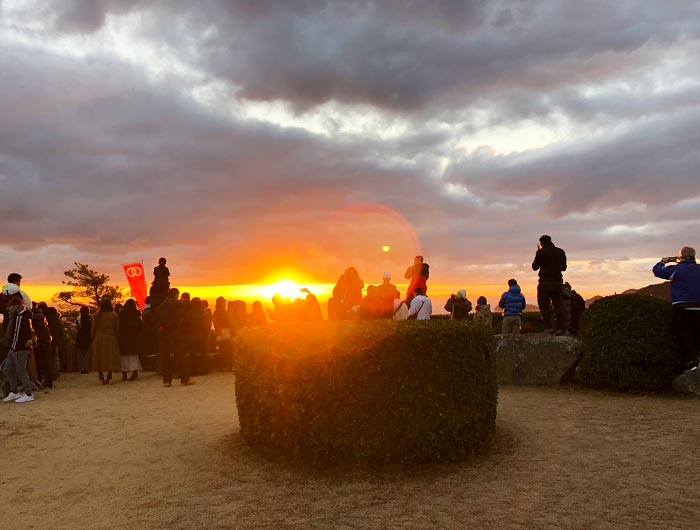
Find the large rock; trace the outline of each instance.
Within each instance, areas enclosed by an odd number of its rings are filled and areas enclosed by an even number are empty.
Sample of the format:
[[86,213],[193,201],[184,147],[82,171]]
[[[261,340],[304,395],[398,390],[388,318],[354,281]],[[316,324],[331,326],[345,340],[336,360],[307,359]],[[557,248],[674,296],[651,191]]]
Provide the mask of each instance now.
[[696,367],[687,371],[686,371],[679,375],[673,380],[672,385],[673,389],[677,392],[687,394],[693,394],[700,397],[700,370]]
[[556,386],[573,379],[573,374],[581,356],[581,343],[578,339],[571,337],[542,334],[527,334],[525,335],[496,335],[496,355],[499,383],[529,386]]

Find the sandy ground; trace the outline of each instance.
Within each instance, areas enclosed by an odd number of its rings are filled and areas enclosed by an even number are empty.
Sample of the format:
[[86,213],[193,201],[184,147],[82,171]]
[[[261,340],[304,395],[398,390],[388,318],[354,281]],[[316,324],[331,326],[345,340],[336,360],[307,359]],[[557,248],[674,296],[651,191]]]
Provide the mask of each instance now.
[[458,465],[421,467],[410,470],[312,472],[261,457],[240,441],[234,398],[234,378],[230,372],[199,377],[197,386],[164,388],[153,373],[136,382],[98,386],[95,375],[65,374],[55,390],[26,405],[0,403],[1,465],[0,529],[126,529],[341,528],[396,529],[401,528],[556,529],[700,529],[699,493],[700,465],[700,401],[673,397],[615,395],[576,389],[501,388],[495,445],[488,457]]

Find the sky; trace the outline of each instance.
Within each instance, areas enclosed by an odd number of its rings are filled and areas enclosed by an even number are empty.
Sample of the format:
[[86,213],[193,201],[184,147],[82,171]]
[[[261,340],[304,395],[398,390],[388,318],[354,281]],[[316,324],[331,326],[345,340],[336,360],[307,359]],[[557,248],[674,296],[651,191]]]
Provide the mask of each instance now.
[[143,260],[148,271],[161,255],[168,258],[174,285],[215,286],[263,284],[289,277],[311,284],[332,285],[347,266],[355,266],[367,284],[380,283],[383,271],[391,271],[397,284],[416,253],[431,265],[431,282],[448,290],[466,287],[471,294],[500,292],[509,278],[516,277],[533,300],[537,276],[530,268],[539,235],[548,234],[567,254],[570,266],[564,277],[583,295],[607,294],[658,282],[650,273],[653,263],[687,245],[700,247],[700,2],[696,1],[434,0],[256,0],[0,0],[0,198],[0,276],[20,271],[26,285],[56,286],[76,260],[125,282],[120,264]]

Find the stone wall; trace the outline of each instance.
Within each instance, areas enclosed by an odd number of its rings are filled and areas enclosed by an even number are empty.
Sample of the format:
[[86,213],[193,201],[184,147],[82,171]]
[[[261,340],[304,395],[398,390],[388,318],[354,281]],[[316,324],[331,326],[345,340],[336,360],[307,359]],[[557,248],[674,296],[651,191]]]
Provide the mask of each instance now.
[[581,342],[574,337],[558,336],[546,334],[527,334],[523,335],[495,335],[495,351],[499,383],[527,386],[557,386],[573,380],[573,376],[581,355]]

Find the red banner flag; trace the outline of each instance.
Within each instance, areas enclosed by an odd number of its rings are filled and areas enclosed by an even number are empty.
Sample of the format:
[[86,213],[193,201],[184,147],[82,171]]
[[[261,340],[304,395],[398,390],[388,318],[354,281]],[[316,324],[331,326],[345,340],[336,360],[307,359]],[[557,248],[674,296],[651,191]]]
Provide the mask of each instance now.
[[145,306],[145,301],[147,294],[147,287],[144,268],[141,262],[134,263],[123,265],[124,269],[132,294],[138,305],[140,310]]

